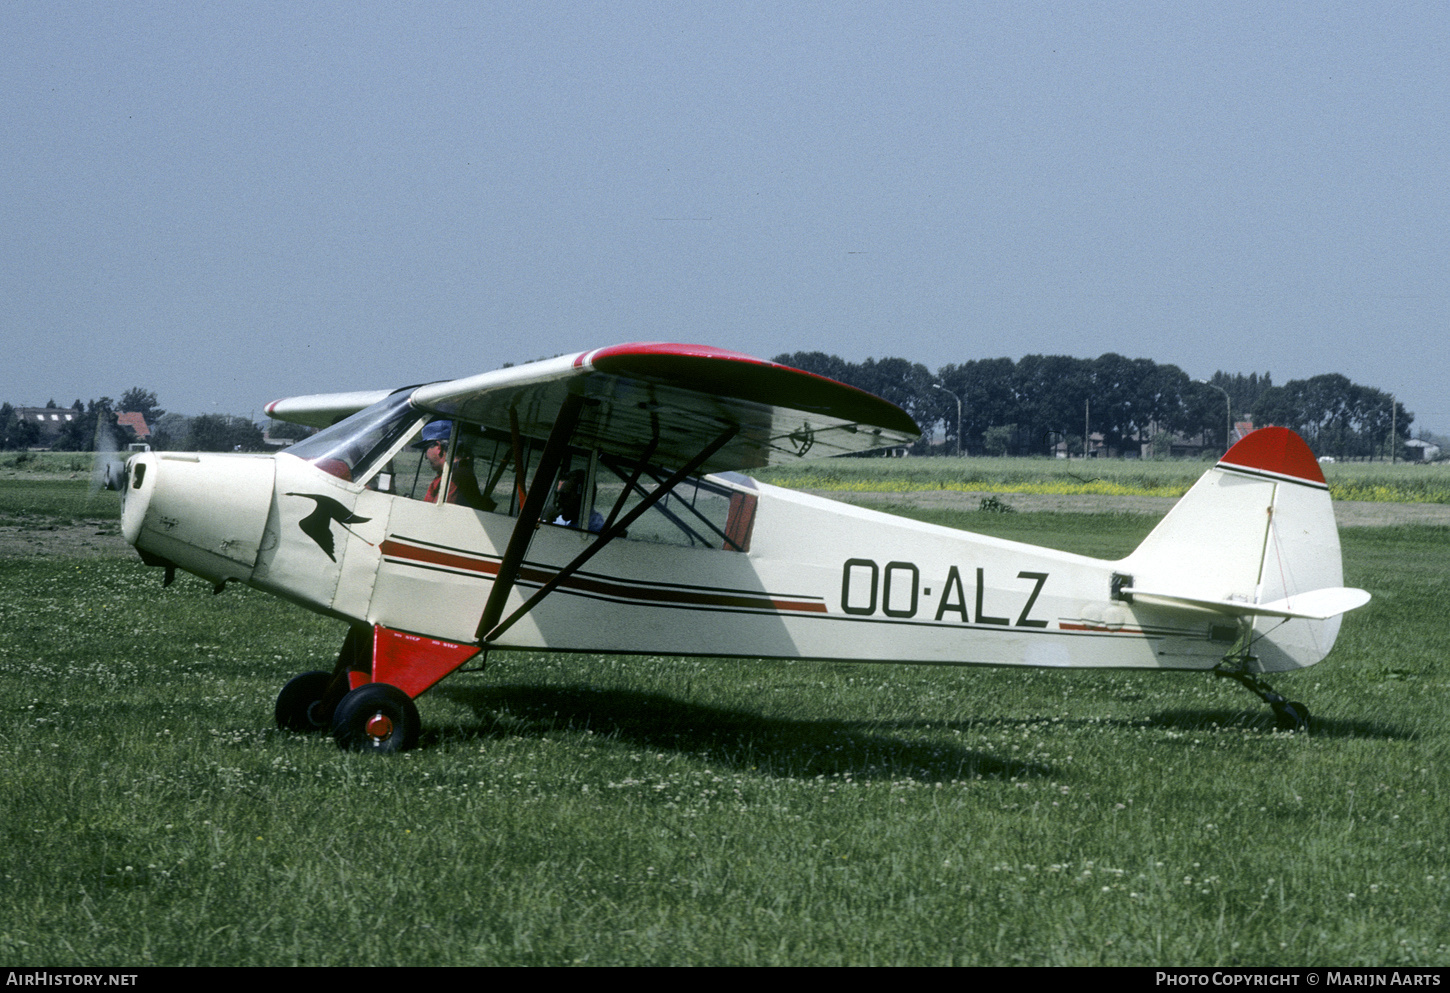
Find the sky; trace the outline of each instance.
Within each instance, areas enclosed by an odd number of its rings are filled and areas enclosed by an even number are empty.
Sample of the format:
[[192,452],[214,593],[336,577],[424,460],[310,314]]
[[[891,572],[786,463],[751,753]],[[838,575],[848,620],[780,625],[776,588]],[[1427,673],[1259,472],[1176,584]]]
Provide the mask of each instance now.
[[1332,371],[1395,394],[1429,431],[1450,431],[1450,4],[1426,3],[672,2],[135,3],[0,4],[0,400],[27,406],[153,389],[167,411],[257,416],[275,398],[455,378],[537,358],[629,341],[698,342],[761,356],[820,350],[854,361],[897,355],[929,366],[1038,353],[1093,357],[1109,352],[1181,366],[1191,377],[1268,371],[1276,384]]

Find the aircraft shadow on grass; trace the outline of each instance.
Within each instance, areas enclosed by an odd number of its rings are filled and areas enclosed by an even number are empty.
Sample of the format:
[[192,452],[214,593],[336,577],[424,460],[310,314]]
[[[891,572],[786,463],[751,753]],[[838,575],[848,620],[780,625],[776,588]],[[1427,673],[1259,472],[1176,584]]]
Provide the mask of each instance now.
[[902,723],[859,720],[799,720],[689,702],[665,695],[596,688],[587,685],[480,687],[446,685],[432,692],[473,711],[479,723],[444,725],[424,734],[424,743],[456,739],[542,736],[563,731],[588,732],[637,747],[696,755],[716,763],[792,777],[850,775],[854,780],[905,779],[930,782],[970,779],[1049,778],[1062,774],[1048,764],[1001,757],[938,742],[915,742],[892,736],[891,730],[952,727],[955,722],[927,721]]
[[[1183,731],[1210,731],[1216,726],[1221,729],[1254,729],[1268,731],[1275,729],[1274,717],[1256,708],[1225,708],[1211,709],[1181,709],[1160,711],[1149,716],[1145,721],[1151,726]],[[1320,715],[1313,715],[1310,733],[1312,737],[1340,739],[1351,738],[1369,738],[1387,740],[1411,740],[1417,737],[1415,733],[1382,720],[1328,718]]]
[[[791,777],[848,775],[859,780],[907,778],[927,782],[969,779],[1060,778],[1067,772],[1045,763],[1014,759],[944,743],[906,740],[896,734],[913,735],[925,728],[981,730],[982,718],[945,721],[798,720],[745,710],[699,704],[664,695],[578,685],[559,686],[439,686],[433,692],[473,711],[478,722],[439,726],[423,738],[437,744],[452,739],[495,739],[586,731],[636,747],[696,755],[714,762]],[[1252,708],[1163,710],[1138,721],[1065,721],[1067,725],[1090,723],[1105,729],[1118,725],[1190,732],[1237,729],[1274,730],[1273,719]],[[1407,740],[1415,735],[1380,721],[1315,718],[1312,734],[1317,737]],[[985,722],[996,727],[1036,724],[1048,717],[993,719]]]

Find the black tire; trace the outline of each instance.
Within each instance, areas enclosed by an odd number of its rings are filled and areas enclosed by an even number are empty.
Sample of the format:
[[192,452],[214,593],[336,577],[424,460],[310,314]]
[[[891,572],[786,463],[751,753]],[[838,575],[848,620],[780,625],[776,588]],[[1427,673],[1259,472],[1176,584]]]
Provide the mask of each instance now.
[[296,676],[286,684],[278,695],[275,707],[275,717],[278,728],[286,731],[305,732],[325,730],[330,726],[331,714],[324,712],[323,702],[332,679],[332,674],[322,671],[309,671]]
[[1310,728],[1310,713],[1307,707],[1299,701],[1288,701],[1275,708],[1276,725],[1279,730],[1302,732],[1308,732]]
[[421,724],[416,705],[403,691],[387,683],[369,683],[349,692],[337,705],[332,722],[334,739],[340,749],[378,754],[390,754],[404,751],[417,746]]

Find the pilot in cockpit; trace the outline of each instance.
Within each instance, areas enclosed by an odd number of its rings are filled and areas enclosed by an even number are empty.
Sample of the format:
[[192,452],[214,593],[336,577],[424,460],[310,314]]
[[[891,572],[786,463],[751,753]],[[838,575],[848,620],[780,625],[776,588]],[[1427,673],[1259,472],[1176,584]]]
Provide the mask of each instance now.
[[[480,493],[470,457],[465,449],[455,461],[450,474],[446,502],[484,510],[494,510],[495,502]],[[444,466],[447,462],[449,441],[453,425],[450,420],[435,420],[424,426],[422,433],[425,458],[435,472],[435,477],[428,487],[424,497],[425,502],[436,502]]]
[[[554,501],[558,516],[553,520],[554,524],[577,528],[582,528],[580,521],[582,503],[587,473],[582,468],[567,472],[560,477],[555,490]],[[588,531],[597,533],[603,530],[604,518],[596,511],[591,510],[588,521]]]

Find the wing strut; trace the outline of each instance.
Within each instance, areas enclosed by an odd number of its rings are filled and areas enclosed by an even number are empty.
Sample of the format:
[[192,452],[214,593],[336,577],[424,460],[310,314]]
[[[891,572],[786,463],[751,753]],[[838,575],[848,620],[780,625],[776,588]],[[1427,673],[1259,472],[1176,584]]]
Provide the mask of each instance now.
[[[616,523],[602,532],[594,542],[565,566],[509,617],[491,629],[488,622],[495,597],[501,600],[500,589],[507,595],[508,589],[501,586],[504,580],[504,568],[509,564],[507,555],[479,627],[479,640],[494,641],[612,540],[624,534],[630,525],[733,438],[740,430],[740,425],[731,425],[688,463],[673,474]],[[508,578],[509,588],[513,584],[523,552]],[[513,551],[514,542],[510,540],[509,553]],[[515,535],[522,526],[522,522],[516,527]]]
[[[582,395],[570,394],[563,403],[549,436],[535,472],[533,483],[528,490],[476,632],[479,639],[497,623],[535,531],[548,494],[550,481],[562,462],[571,436],[578,421],[586,399]],[[515,464],[522,471],[521,460]]]
[[509,407],[512,450],[515,470],[515,483],[518,505],[521,509],[526,500],[526,492],[524,486],[524,475],[525,471],[523,462],[519,421],[516,407]]
[[631,495],[644,468],[648,463],[660,441],[659,423],[657,415],[651,414],[652,439],[637,461],[632,476],[613,507],[601,531],[608,531],[611,527],[627,499]]

